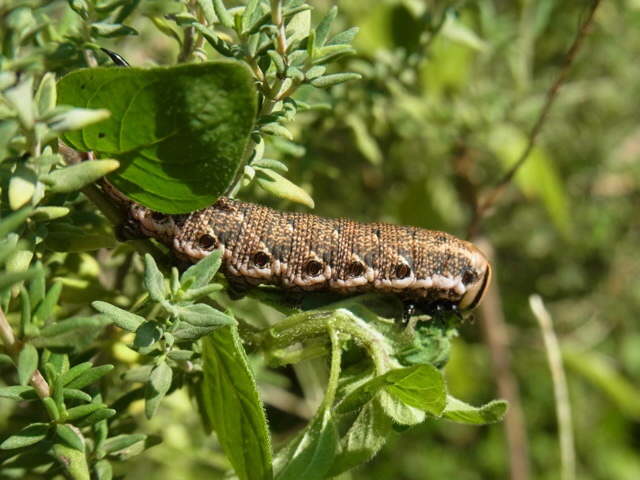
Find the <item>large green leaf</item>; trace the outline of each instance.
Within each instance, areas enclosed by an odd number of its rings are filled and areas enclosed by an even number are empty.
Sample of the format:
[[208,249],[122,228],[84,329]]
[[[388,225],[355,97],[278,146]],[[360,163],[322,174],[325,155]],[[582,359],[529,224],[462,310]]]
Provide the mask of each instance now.
[[201,396],[205,409],[201,412],[207,423],[213,426],[222,447],[232,464],[239,479],[270,479],[272,467],[270,439],[265,414],[247,358],[235,327],[226,327],[218,329],[205,338],[203,343],[204,379]]
[[144,70],[135,68],[99,68],[76,71],[61,79],[58,85],[58,104],[85,108],[108,108],[112,116],[103,122],[63,134],[63,140],[75,149],[94,152],[98,157],[119,159],[122,167],[108,177],[114,185],[133,199],[150,208],[167,213],[184,213],[211,205],[228,187],[235,177],[256,113],[255,89],[249,72],[238,64],[214,62]]

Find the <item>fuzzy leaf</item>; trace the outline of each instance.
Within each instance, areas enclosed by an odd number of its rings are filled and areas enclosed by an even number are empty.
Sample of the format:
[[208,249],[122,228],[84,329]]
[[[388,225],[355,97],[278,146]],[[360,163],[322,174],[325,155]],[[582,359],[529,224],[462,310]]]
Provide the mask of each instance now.
[[145,257],[144,284],[152,300],[158,303],[162,303],[165,299],[167,295],[167,291],[165,287],[163,274],[159,270],[155,261],[150,254],[146,254]]
[[112,319],[117,326],[124,330],[131,332],[136,332],[140,326],[145,322],[145,318],[122,309],[102,301],[96,301],[91,304],[96,310]]
[[272,170],[256,169],[256,179],[259,186],[276,197],[283,198],[308,206],[310,208],[314,208],[314,202],[307,192]]
[[172,379],[172,369],[164,362],[163,362],[153,368],[145,387],[145,414],[148,419],[151,419],[155,414],[162,400],[170,388]]
[[48,190],[55,193],[69,193],[77,191],[85,186],[114,171],[121,165],[118,161],[108,159],[82,162],[68,167],[55,170],[46,175],[39,177],[42,182],[49,186]]
[[333,463],[336,447],[336,433],[330,410],[323,410],[317,414],[307,428],[293,439],[283,448],[278,452],[274,461],[274,466],[277,480],[294,480],[303,478],[307,480],[318,480],[326,478],[325,474]]
[[215,430],[220,443],[232,464],[239,479],[271,478],[271,456],[270,437],[263,406],[257,388],[247,357],[235,327],[217,329],[203,341],[204,377],[200,393],[204,407],[201,413]]
[[506,413],[508,406],[507,402],[503,400],[494,400],[480,407],[475,407],[467,404],[451,396],[447,396],[447,405],[441,417],[460,423],[474,425],[485,425],[501,421]]
[[192,282],[189,287],[190,290],[204,287],[209,284],[218,270],[221,264],[221,258],[222,252],[217,249],[196,264],[188,268],[180,277],[180,284],[185,285],[188,281]]
[[211,327],[217,327],[237,324],[236,323],[235,319],[221,312],[206,304],[201,303],[199,304],[190,305],[180,308],[179,318],[183,321],[198,327],[202,327],[206,328]]
[[309,83],[313,86],[317,88],[328,88],[348,81],[362,78],[361,74],[353,73],[341,73],[335,74],[322,76],[311,80]]

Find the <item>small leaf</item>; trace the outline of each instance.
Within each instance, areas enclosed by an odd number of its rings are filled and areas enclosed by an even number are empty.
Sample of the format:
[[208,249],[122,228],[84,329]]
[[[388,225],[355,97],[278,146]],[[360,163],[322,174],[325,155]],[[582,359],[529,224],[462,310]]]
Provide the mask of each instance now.
[[141,325],[136,331],[136,335],[134,339],[133,346],[136,348],[140,348],[149,347],[158,341],[161,337],[164,331],[162,327],[153,321],[148,321]]
[[112,323],[111,319],[103,316],[95,316],[93,317],[77,317],[51,324],[43,328],[40,332],[40,336],[31,339],[30,343],[39,348],[45,347],[53,351],[76,352],[82,351],[85,347],[92,343],[95,338],[100,334],[103,328]]
[[63,388],[63,396],[66,400],[70,399],[77,400],[88,403],[92,401],[92,397],[87,393],[80,390],[75,389]]
[[91,29],[94,34],[101,37],[109,38],[113,38],[121,36],[130,35],[137,36],[138,32],[131,27],[125,25],[119,24],[115,24],[95,23],[91,25]]
[[158,303],[162,303],[165,299],[167,295],[167,291],[164,282],[164,277],[158,268],[154,259],[150,254],[145,254],[144,285],[148,292],[151,299]]
[[31,130],[34,124],[33,93],[33,78],[29,76],[25,80],[21,80],[18,84],[3,91],[3,95],[6,102],[16,110],[21,126],[26,130]]
[[214,10],[218,18],[222,25],[228,28],[233,29],[235,26],[235,22],[233,16],[225,7],[222,0],[212,0]]
[[38,207],[34,212],[32,217],[33,221],[44,222],[57,219],[68,215],[71,210],[67,207],[47,206],[42,207]]
[[76,420],[82,417],[84,417],[99,410],[107,409],[107,405],[100,403],[91,403],[93,404],[83,405],[79,406],[68,409],[66,419],[70,421]]
[[109,110],[103,109],[73,108],[60,113],[49,118],[47,122],[49,128],[55,132],[63,133],[80,129],[85,128],[100,122],[109,118],[111,114]]
[[206,418],[206,423],[214,427],[219,441],[240,479],[272,478],[270,436],[263,407],[247,357],[235,327],[217,329],[203,341],[204,380],[201,384],[200,397],[204,406],[200,414]]
[[211,0],[196,0],[198,5],[204,14],[207,24],[211,25],[215,24],[218,19],[215,13]]
[[70,382],[75,379],[93,366],[91,362],[84,362],[73,367],[68,370],[61,375],[59,379],[62,384],[66,386]]
[[94,182],[119,168],[120,164],[118,161],[107,159],[82,162],[68,167],[55,170],[46,175],[39,177],[42,182],[49,186],[48,190],[55,193],[69,193],[77,191],[85,186]]
[[9,182],[8,194],[9,204],[10,208],[15,211],[30,203],[36,191],[38,180],[37,174],[31,169],[21,164],[18,165]]
[[34,210],[32,207],[27,207],[12,213],[2,218],[0,222],[0,239],[5,239],[9,233],[21,225],[33,214]]
[[34,98],[34,101],[37,106],[38,116],[46,115],[45,114],[56,106],[56,85],[55,74],[49,72],[45,74],[40,82],[39,86]]
[[218,270],[221,264],[222,251],[216,250],[194,265],[191,266],[181,275],[180,280],[181,285],[185,285],[188,281],[193,280],[188,289],[196,289],[201,288],[209,284]]
[[27,400],[34,400],[39,398],[33,387],[29,386],[11,386],[7,387],[0,388],[0,398],[6,398],[18,401]]
[[145,318],[122,309],[102,301],[96,301],[91,304],[97,311],[111,318],[117,326],[124,330],[131,332],[136,332],[141,325],[145,322]]
[[338,10],[337,6],[334,5],[318,25],[316,29],[315,41],[314,44],[315,48],[321,48],[325,43],[334,20],[335,20]]
[[290,140],[293,140],[293,135],[288,129],[276,122],[268,123],[260,126],[260,130],[263,134],[276,135],[282,136]]
[[270,159],[264,158],[260,159],[252,162],[251,164],[253,167],[273,170],[277,170],[281,171],[286,172],[288,171],[288,167],[283,163],[277,160]]
[[362,78],[361,74],[355,73],[340,73],[338,74],[334,74],[322,76],[318,78],[312,79],[309,83],[313,86],[317,88],[328,88],[348,81]]
[[326,43],[327,46],[332,45],[346,44],[350,44],[355,37],[359,30],[356,26],[338,34]]
[[84,451],[79,451],[58,438],[54,443],[52,447],[52,451],[55,457],[67,473],[69,477],[75,480],[90,480],[90,474],[86,456]]
[[82,428],[94,425],[102,421],[112,417],[116,414],[115,410],[107,408],[103,408],[95,411],[85,416],[73,421],[73,424],[79,428]]
[[485,425],[501,421],[506,413],[508,406],[507,402],[503,400],[494,400],[480,407],[474,407],[450,396],[447,396],[447,404],[442,417],[460,423],[474,425]]
[[8,438],[0,445],[0,449],[5,450],[20,448],[34,444],[44,439],[47,431],[49,427],[48,424],[42,423],[34,423],[24,428],[17,433]]
[[171,384],[173,373],[170,367],[164,361],[154,367],[146,384],[145,389],[145,414],[148,419],[151,419],[156,413],[161,401],[169,390]]
[[234,325],[236,324],[235,319],[219,311],[208,305],[200,303],[201,304],[190,305],[180,308],[179,317],[182,321],[186,322],[198,327],[208,327]]
[[168,37],[173,39],[177,41],[179,45],[183,45],[181,39],[177,32],[161,17],[153,15],[149,15],[148,18],[150,18],[152,22],[159,31]]
[[87,386],[92,384],[109,372],[114,369],[114,365],[103,365],[96,367],[90,368],[89,370],[85,371],[76,378],[72,380],[67,384],[65,384],[66,387],[72,389],[81,389]]
[[390,371],[386,376],[386,382],[392,384],[387,386],[389,393],[393,395],[407,405],[424,411],[436,416],[440,416],[444,410],[446,405],[446,394],[444,381],[441,372],[431,365],[419,365]]
[[272,170],[256,169],[257,177],[257,182],[261,188],[275,196],[286,199],[314,208],[314,202],[307,192]]
[[233,53],[231,49],[227,43],[222,40],[210,29],[203,25],[199,23],[194,23],[193,26],[205,39],[215,50],[222,55],[228,57],[232,57]]
[[29,382],[38,365],[39,358],[38,353],[35,347],[29,343],[26,343],[20,351],[18,361],[18,374],[21,386],[26,386]]
[[62,282],[58,281],[55,281],[46,293],[45,297],[37,306],[33,315],[33,323],[37,325],[41,325],[50,317],[58,303],[62,289]]
[[147,439],[147,435],[141,434],[123,434],[107,439],[101,448],[108,454],[122,453],[124,450],[129,449],[136,444],[142,443]]
[[75,428],[68,425],[62,424],[58,424],[56,427],[56,436],[58,437],[70,447],[80,452],[84,452],[84,438],[79,431]]

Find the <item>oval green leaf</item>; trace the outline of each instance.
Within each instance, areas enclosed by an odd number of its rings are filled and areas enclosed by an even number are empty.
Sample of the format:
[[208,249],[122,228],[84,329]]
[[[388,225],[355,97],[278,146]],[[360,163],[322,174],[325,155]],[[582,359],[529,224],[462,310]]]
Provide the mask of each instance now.
[[109,176],[111,182],[131,198],[149,208],[166,213],[183,213],[200,209],[210,205],[228,188],[235,177],[256,115],[255,89],[249,72],[241,65],[219,62],[192,64],[168,68],[141,69],[133,68],[99,68],[75,71],[58,82],[58,104],[84,108],[109,108],[112,117],[102,122],[63,135],[64,142],[78,150],[93,151],[100,158],[117,158],[123,167]]

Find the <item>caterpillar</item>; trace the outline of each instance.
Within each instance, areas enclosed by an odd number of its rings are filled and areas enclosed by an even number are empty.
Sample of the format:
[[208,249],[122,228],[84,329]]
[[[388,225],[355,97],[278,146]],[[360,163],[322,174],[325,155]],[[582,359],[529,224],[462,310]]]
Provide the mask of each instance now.
[[[213,206],[188,214],[168,215],[153,211],[128,199],[105,179],[102,188],[122,209],[129,230],[155,239],[168,247],[182,260],[196,262],[216,250],[222,250],[222,271],[233,288],[240,291],[255,285],[268,284],[295,292],[327,291],[342,294],[353,294],[373,291],[398,295],[405,304],[404,321],[408,321],[416,309],[430,315],[440,312],[452,312],[459,315],[476,307],[482,299],[491,278],[491,265],[478,248],[447,233],[411,227],[377,223],[365,224],[346,219],[329,219],[310,214],[281,212],[264,206],[236,201],[222,196]],[[102,49],[119,66],[128,68],[129,63],[116,53]]]
[[240,202],[222,196],[213,206],[188,214],[170,215],[153,211],[127,198],[108,182],[104,180],[103,189],[123,210],[130,231],[134,230],[143,236],[153,238],[170,248],[179,259],[194,263],[218,249],[222,252],[221,270],[233,288],[241,290],[262,284],[274,285],[290,292],[332,292],[345,295],[367,292],[380,292],[399,296],[406,306],[404,318],[407,322],[416,309],[430,315],[439,312],[450,312],[460,315],[475,308],[481,300],[491,279],[491,266],[478,247],[444,232],[380,223],[360,223],[346,219],[329,219],[311,214],[282,212],[261,205]]

